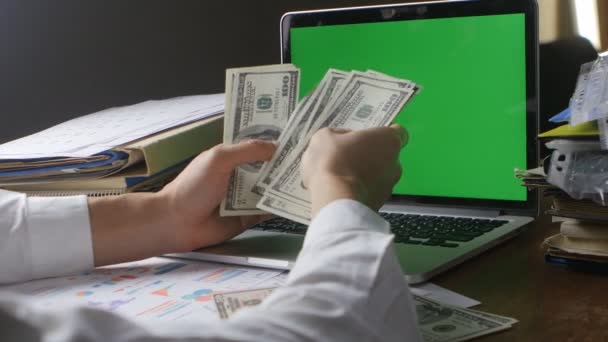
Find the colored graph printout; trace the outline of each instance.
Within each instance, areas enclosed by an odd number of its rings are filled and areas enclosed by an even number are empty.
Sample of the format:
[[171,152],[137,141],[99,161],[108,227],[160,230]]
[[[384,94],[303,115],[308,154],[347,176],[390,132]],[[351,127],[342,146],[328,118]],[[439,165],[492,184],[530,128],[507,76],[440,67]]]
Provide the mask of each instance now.
[[282,285],[286,279],[285,273],[274,270],[236,266],[203,262],[188,261],[158,257],[136,262],[115,265],[72,276],[38,280],[14,285],[0,287],[0,290],[7,290],[34,297],[41,305],[52,308],[59,308],[77,305],[93,307],[122,314],[142,322],[178,321],[183,322],[199,322],[219,318],[212,300],[212,293],[219,291],[232,291],[271,285]]

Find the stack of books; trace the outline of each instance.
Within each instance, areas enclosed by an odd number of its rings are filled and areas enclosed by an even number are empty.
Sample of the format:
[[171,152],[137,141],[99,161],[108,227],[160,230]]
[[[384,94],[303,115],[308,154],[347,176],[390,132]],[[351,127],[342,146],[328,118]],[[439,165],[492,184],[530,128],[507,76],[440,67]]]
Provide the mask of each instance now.
[[111,108],[67,121],[37,133],[0,145],[0,189],[23,192],[33,196],[63,196],[81,194],[92,196],[116,195],[136,191],[156,191],[175,177],[194,156],[222,141],[224,94],[189,96],[157,101],[148,101],[130,106]]

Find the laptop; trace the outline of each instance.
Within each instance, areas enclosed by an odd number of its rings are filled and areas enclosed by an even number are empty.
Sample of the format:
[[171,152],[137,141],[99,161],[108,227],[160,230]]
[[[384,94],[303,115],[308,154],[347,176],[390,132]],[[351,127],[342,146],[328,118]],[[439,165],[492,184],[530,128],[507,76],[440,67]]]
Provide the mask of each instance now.
[[[538,215],[538,196],[520,185],[513,172],[515,168],[526,169],[538,163],[538,64],[537,1],[479,0],[417,3],[285,13],[281,20],[281,54],[283,63],[293,63],[302,70],[301,94],[309,93],[329,67],[345,70],[373,70],[414,81],[422,86],[421,93],[395,119],[410,132],[410,139],[400,156],[404,171],[381,215],[391,223],[396,252],[406,278],[411,283],[420,283],[516,235]],[[255,226],[225,244],[171,256],[283,269],[292,267],[300,249],[307,227],[280,217]]]

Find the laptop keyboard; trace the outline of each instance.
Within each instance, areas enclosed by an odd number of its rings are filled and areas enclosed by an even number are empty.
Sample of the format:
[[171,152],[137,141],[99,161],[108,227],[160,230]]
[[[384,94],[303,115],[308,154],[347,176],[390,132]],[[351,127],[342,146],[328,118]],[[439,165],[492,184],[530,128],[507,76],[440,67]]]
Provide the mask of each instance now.
[[[395,242],[399,243],[446,247],[451,248],[458,247],[459,242],[468,242],[509,222],[504,220],[478,219],[459,217],[437,216],[408,214],[392,213],[380,213],[380,215],[390,223],[392,232],[395,236]],[[252,229],[274,232],[278,232],[296,234],[306,234],[307,226],[284,218],[276,217],[253,226]]]
[[459,217],[420,215],[391,213],[381,213],[381,216],[385,218],[391,225],[391,230],[395,236],[395,242],[400,243],[447,247],[450,248],[457,247],[459,242],[468,242],[509,222],[502,220],[478,219]]
[[276,217],[257,224],[251,227],[250,229],[263,230],[263,231],[278,232],[304,235],[308,227],[306,225],[280,217]]

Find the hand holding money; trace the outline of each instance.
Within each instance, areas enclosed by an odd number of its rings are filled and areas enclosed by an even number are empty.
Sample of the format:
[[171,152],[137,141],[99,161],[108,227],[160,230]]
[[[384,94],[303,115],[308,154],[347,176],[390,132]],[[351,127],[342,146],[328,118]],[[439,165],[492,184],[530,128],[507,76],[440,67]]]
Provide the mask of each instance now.
[[[287,99],[295,98],[299,88],[299,70],[290,64],[228,70],[226,80],[226,104],[224,143],[234,143],[246,138],[258,138],[277,139],[277,150],[271,160],[263,164],[244,165],[236,169],[232,176],[226,197],[220,208],[220,215],[225,216],[262,214],[259,209],[302,223],[308,224],[312,215],[311,194],[303,185],[301,165],[303,156],[313,135],[322,128],[343,129],[356,131],[369,128],[388,126],[418,90],[418,86],[413,82],[396,78],[372,71],[362,72],[356,71],[348,72],[330,69],[312,92],[298,103]],[[377,208],[377,198],[385,198],[379,191],[369,203]],[[394,169],[387,180],[393,183],[398,167]]]
[[401,175],[401,169],[398,159],[399,150],[407,143],[407,133],[400,125],[393,125],[389,127],[380,127],[357,131],[350,131],[326,129],[321,130],[313,136],[307,149],[302,158],[303,178],[304,185],[310,190],[312,202],[312,216],[314,217],[321,208],[337,199],[354,199],[376,210],[380,207],[389,196],[392,188]]
[[[185,252],[223,242],[239,234],[249,226],[258,222],[262,218],[257,216],[239,217],[218,217],[218,207],[225,195],[232,172],[237,166],[245,163],[266,161],[272,156],[275,149],[274,144],[257,140],[253,140],[230,145],[218,145],[196,157],[177,178],[165,187],[153,197],[153,203],[145,205],[146,210],[150,210],[149,217],[161,216],[163,220],[156,220],[147,227],[146,233],[160,238],[146,239],[147,243],[158,243],[158,249],[147,253],[155,255],[171,252]],[[153,231],[154,227],[158,227],[159,235],[154,235]],[[116,258],[116,253],[110,253],[110,258]],[[138,211],[132,209],[129,213]],[[174,227],[167,230],[167,226]],[[115,250],[109,247],[110,252]]]

